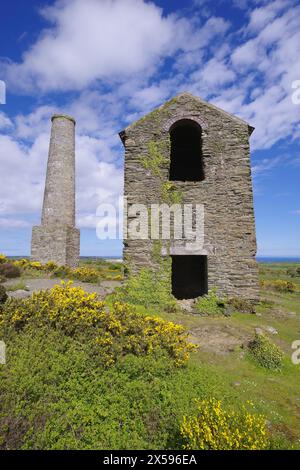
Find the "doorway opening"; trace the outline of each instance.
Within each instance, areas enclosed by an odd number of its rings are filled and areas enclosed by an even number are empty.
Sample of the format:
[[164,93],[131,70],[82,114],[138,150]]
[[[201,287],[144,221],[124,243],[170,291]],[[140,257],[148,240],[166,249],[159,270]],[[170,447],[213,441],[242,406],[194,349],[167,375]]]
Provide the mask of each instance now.
[[178,299],[192,299],[207,294],[208,290],[207,256],[201,255],[172,255],[172,294]]

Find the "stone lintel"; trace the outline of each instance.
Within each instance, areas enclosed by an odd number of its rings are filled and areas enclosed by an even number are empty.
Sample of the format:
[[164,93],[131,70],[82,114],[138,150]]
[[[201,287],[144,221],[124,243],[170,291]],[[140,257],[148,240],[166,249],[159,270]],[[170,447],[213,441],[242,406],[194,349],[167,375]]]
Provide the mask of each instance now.
[[190,241],[182,242],[178,241],[177,243],[175,242],[171,243],[170,248],[162,247],[161,252],[161,256],[176,255],[183,255],[187,256],[200,255],[205,255],[207,256],[215,254],[215,250],[211,247],[203,246],[202,243],[198,243],[194,241]]

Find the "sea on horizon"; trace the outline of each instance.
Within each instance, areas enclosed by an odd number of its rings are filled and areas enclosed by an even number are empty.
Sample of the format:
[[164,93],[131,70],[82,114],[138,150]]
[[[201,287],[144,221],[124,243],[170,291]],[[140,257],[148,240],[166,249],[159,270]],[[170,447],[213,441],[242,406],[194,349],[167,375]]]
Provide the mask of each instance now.
[[[268,256],[259,256],[256,258],[258,262],[265,263],[300,263],[300,257],[296,257],[280,256],[276,257]],[[94,260],[101,259],[122,260],[122,255],[117,256],[107,255],[99,256],[95,255],[92,255],[88,256],[80,256],[80,259],[84,260],[85,259],[96,259]],[[29,258],[28,254],[23,256],[7,256],[7,258],[17,259],[28,258]]]

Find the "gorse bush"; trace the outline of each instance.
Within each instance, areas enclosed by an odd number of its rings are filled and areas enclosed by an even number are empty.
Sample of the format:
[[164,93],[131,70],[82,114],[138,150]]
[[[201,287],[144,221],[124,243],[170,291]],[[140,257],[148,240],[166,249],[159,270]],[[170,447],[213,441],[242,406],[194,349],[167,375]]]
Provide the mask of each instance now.
[[20,277],[21,273],[19,268],[13,264],[8,262],[9,263],[4,263],[0,264],[0,276],[2,276],[8,279]]
[[238,411],[226,409],[221,401],[213,398],[197,401],[197,415],[189,417],[184,417],[181,426],[181,433],[184,449],[193,450],[249,450],[266,449],[269,445],[269,441],[266,426],[266,419],[261,415],[255,414],[251,414],[245,407]]
[[32,261],[29,259],[28,259],[22,258],[24,259],[17,260],[12,263],[19,268],[27,269],[31,269],[39,271],[47,270],[45,268],[46,265],[42,265],[40,262],[36,261]]
[[[63,265],[58,266],[55,262],[49,261],[44,264],[24,258],[13,262],[13,265],[21,269],[24,274],[30,276],[39,274],[39,278],[45,273],[46,275],[50,275],[55,278],[70,279],[77,280],[82,282],[97,283],[99,279],[118,280],[122,280],[123,278],[121,271],[121,265],[116,263],[111,265],[103,260],[99,260],[94,267],[89,266],[90,263],[87,260],[86,265],[73,268]],[[120,275],[115,271],[120,270]]]
[[100,274],[99,272],[91,268],[87,267],[79,267],[71,271],[71,278],[79,280],[83,282],[88,282],[93,283],[98,282]]
[[0,264],[7,263],[8,261],[7,257],[3,254],[0,254]]
[[216,374],[207,375],[206,365],[195,367],[190,364],[183,368],[174,367],[174,363],[163,350],[159,356],[151,354],[138,356],[131,354],[121,357],[118,362],[108,368],[103,368],[99,362],[89,341],[77,340],[73,337],[65,335],[62,330],[46,326],[37,327],[33,324],[29,324],[19,331],[13,331],[7,342],[7,364],[0,366],[0,449],[156,449],[178,449],[181,445],[178,439],[180,423],[183,416],[193,412],[194,397],[201,398],[221,385]]
[[61,329],[64,333],[78,339],[83,335],[90,338],[95,347],[95,352],[104,366],[109,366],[122,356],[130,353],[141,355],[154,354],[164,349],[177,366],[185,365],[190,353],[196,347],[188,342],[188,335],[183,327],[156,317],[151,317],[139,314],[135,311],[134,307],[116,301],[109,311],[102,301],[97,300],[97,294],[90,294],[78,287],[72,287],[72,283],[54,286],[51,290],[34,293],[30,298],[22,299],[9,299],[0,315],[0,327],[4,332],[10,329],[20,330],[26,325],[32,323],[39,327],[46,325]]
[[50,271],[50,272],[56,269],[57,265],[55,262],[50,260],[51,261],[49,261],[44,264],[44,268],[46,271]]
[[201,297],[196,301],[195,306],[198,312],[199,313],[209,315],[220,315],[224,314],[225,308],[225,302],[223,299],[219,298],[217,294],[216,289],[211,289],[209,293]]
[[[137,313],[134,306],[117,301],[110,306],[82,289],[63,283],[48,291],[41,291],[25,299],[8,299],[0,310],[0,336],[7,344],[7,365],[0,365],[0,449],[147,449],[214,448],[264,449],[267,445],[264,418],[241,410],[240,397],[228,387],[224,378],[211,363],[186,361],[196,346],[189,344],[187,334],[183,327],[156,317]],[[209,402],[208,396],[222,397],[231,391],[235,411],[218,405],[216,400]],[[196,417],[194,403],[195,397],[202,406]],[[213,436],[208,432],[213,428]]]
[[201,390],[201,375],[188,372],[186,367],[180,372],[194,346],[189,344],[187,334],[182,326],[158,318],[136,313],[133,307],[116,302],[110,309],[93,294],[87,293],[69,283],[56,286],[48,291],[41,291],[25,299],[9,299],[0,312],[0,336],[9,345],[6,367],[0,365],[0,449],[23,448],[47,449],[140,448],[158,448],[176,445],[180,419],[191,401],[190,393],[198,395]]
[[90,267],[84,266],[85,267],[72,268],[62,265],[63,266],[56,267],[53,271],[53,277],[65,278],[77,280],[84,282],[94,283],[98,282],[100,276],[100,272]]
[[279,280],[262,280],[261,283],[261,287],[265,289],[270,289],[281,292],[285,293],[290,292],[294,292],[298,290],[298,287],[296,283],[289,281],[281,280],[277,279]]
[[265,368],[273,370],[278,370],[282,368],[283,362],[283,352],[264,335],[262,334],[256,334],[254,340],[249,343],[249,350],[252,356],[256,361],[260,365]]
[[60,266],[58,266],[52,271],[53,277],[63,278],[70,277],[71,271],[71,270],[68,266],[62,265]]

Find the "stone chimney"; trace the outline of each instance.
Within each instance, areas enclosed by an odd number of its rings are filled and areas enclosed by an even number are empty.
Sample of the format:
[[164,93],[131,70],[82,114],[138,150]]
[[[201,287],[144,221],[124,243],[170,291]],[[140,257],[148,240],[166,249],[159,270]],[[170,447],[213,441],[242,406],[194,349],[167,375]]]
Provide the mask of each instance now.
[[45,188],[41,222],[41,226],[34,226],[32,232],[31,255],[31,259],[45,263],[51,260],[60,265],[77,266],[79,255],[80,232],[75,227],[75,121],[71,116],[57,114],[51,117],[52,123]]

